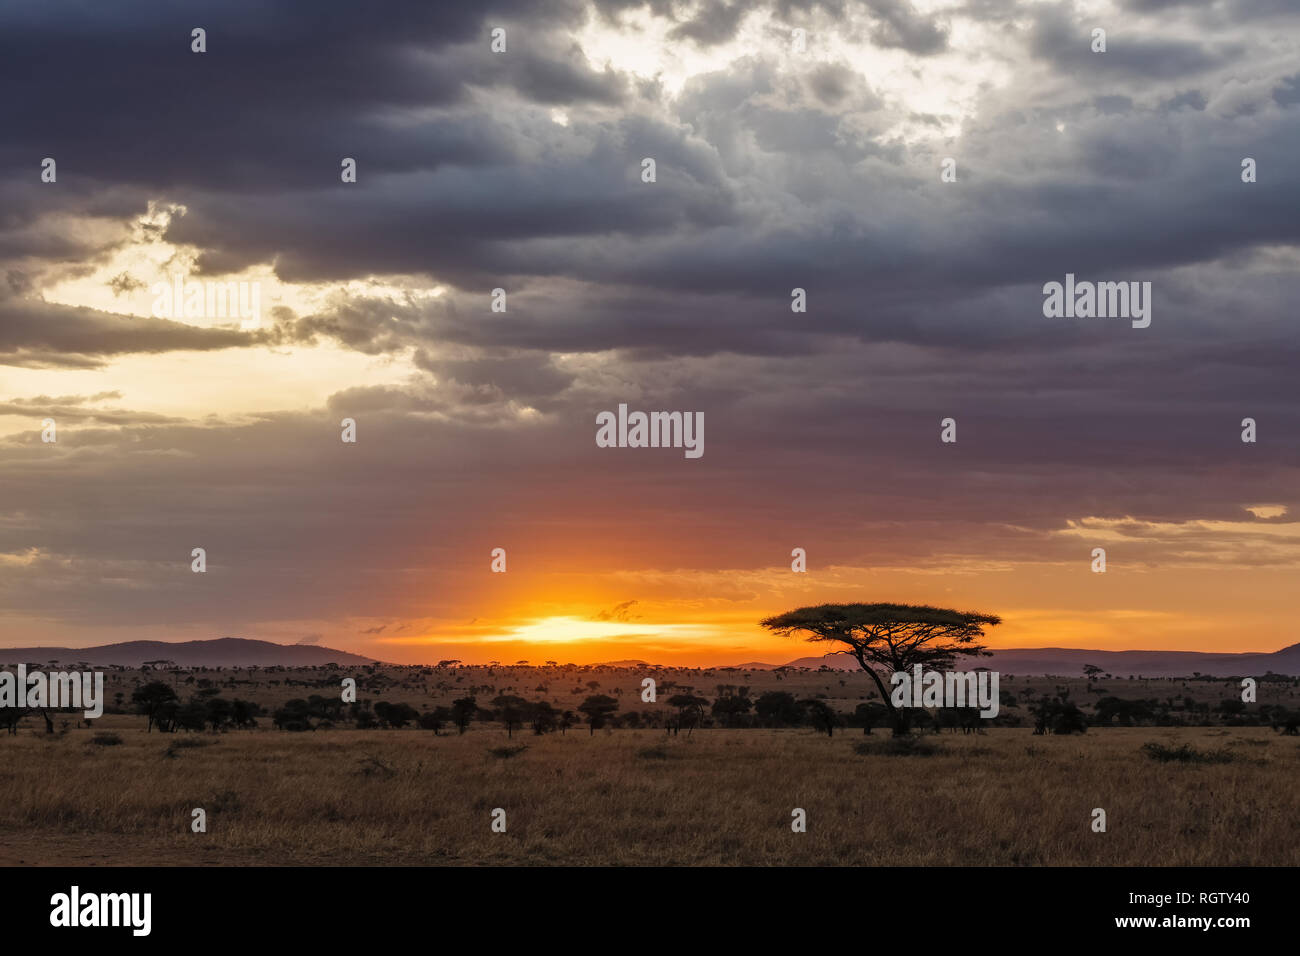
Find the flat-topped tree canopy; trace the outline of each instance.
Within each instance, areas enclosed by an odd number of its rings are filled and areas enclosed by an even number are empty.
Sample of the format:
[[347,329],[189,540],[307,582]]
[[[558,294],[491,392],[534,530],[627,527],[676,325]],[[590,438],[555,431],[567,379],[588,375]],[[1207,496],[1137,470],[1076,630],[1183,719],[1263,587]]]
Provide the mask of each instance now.
[[985,646],[975,642],[984,636],[984,628],[1002,623],[997,615],[919,605],[880,603],[856,604],[826,604],[801,608],[760,621],[761,626],[785,637],[806,631],[809,642],[839,642],[846,646],[832,653],[852,654],[876,683],[895,720],[895,733],[899,732],[902,723],[886,691],[878,669],[888,674],[909,670],[918,664],[934,670],[949,670],[958,655],[992,656]]
[[760,625],[784,637],[807,631],[809,642],[840,642],[847,646],[837,653],[852,653],[866,667],[867,661],[901,671],[918,663],[938,669],[951,665],[957,655],[990,655],[985,647],[974,642],[984,636],[984,627],[1001,624],[1001,618],[997,615],[920,605],[884,603],[826,604],[801,608],[763,620]]

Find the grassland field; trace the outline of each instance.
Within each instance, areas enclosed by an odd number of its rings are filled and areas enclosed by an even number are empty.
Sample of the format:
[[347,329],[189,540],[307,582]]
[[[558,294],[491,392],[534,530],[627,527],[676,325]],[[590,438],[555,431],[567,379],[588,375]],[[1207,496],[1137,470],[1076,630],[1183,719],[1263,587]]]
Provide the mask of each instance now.
[[[572,729],[543,735],[477,720],[466,732],[335,727],[297,734],[273,729],[264,717],[255,730],[152,733],[129,705],[88,724],[63,714],[53,735],[30,717],[0,744],[0,864],[75,865],[430,865],[707,865],[1300,865],[1300,739],[1253,726],[1107,727],[1072,736],[1034,735],[1030,727],[993,727],[976,734],[922,734],[901,745],[882,732],[704,727],[673,735],[661,729]],[[515,668],[430,670],[376,668],[373,672],[247,671],[110,672],[108,699],[154,678],[173,682],[182,696],[203,686],[270,707],[291,697],[331,693],[340,673],[356,674],[363,699],[403,701],[425,710],[473,692],[487,704],[497,693],[549,699],[568,709],[593,692],[618,693],[623,707],[641,709],[639,670],[549,674]],[[818,695],[845,712],[873,692],[864,674],[682,672],[654,674],[712,698],[720,685]],[[1082,702],[1102,694],[1215,702],[1240,692],[1232,681],[1003,679],[1002,690],[1068,694]],[[1296,707],[1294,683],[1261,685],[1261,700]],[[793,809],[806,810],[807,832],[791,832]],[[191,832],[193,809],[205,810],[207,832]],[[505,810],[506,833],[492,832],[492,813]],[[1106,810],[1106,832],[1091,828],[1095,808]]]
[[[1300,741],[1260,728],[1114,728],[1070,737],[1036,736],[1026,729],[998,728],[974,735],[924,735],[900,755],[886,734],[824,736],[811,730],[699,730],[674,737],[652,730],[585,731],[536,737],[483,728],[437,737],[422,731],[241,732],[162,735],[123,725],[113,747],[93,742],[100,730],[76,729],[53,736],[29,730],[0,742],[0,864],[328,864],[383,865],[461,864],[1146,865],[1298,865],[1300,857]],[[1183,745],[1212,762],[1159,762],[1142,751],[1152,741],[1177,752]],[[191,812],[197,806],[207,813],[207,833],[191,833]],[[489,818],[496,807],[506,810],[507,832],[492,833]],[[1107,832],[1092,832],[1091,813],[1098,806],[1107,812]],[[807,833],[790,831],[795,807],[807,811]]]

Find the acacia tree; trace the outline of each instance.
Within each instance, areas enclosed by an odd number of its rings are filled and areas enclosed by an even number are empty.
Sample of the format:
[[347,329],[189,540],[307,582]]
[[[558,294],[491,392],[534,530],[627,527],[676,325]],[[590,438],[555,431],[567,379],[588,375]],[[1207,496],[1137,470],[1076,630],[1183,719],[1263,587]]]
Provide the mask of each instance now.
[[167,723],[168,714],[163,713],[167,705],[177,702],[177,694],[171,686],[161,681],[154,681],[133,690],[132,701],[136,704],[138,712],[148,717],[147,732],[151,732],[153,725],[158,724],[163,732],[170,729]]
[[512,737],[513,728],[522,724],[529,714],[530,706],[526,700],[515,695],[500,695],[493,700],[493,706],[497,708],[499,719],[507,725],[508,737]]
[[672,730],[675,736],[683,725],[687,726],[689,737],[693,731],[694,727],[703,723],[704,709],[710,702],[705,698],[688,693],[674,695],[668,699],[668,704],[678,710],[677,718]]
[[833,730],[837,720],[837,714],[831,707],[822,701],[814,698],[810,698],[799,702],[813,726],[819,730],[824,730],[829,737],[833,737]]
[[984,636],[984,628],[1002,623],[999,616],[918,605],[857,603],[843,605],[827,604],[800,608],[762,620],[760,625],[783,637],[808,632],[808,641],[839,643],[846,646],[831,653],[852,655],[875,683],[888,709],[894,736],[901,736],[908,730],[903,715],[894,705],[884,679],[896,672],[909,671],[917,665],[936,670],[950,669],[958,655],[991,656],[984,645],[976,642]]
[[451,708],[452,719],[456,725],[459,733],[463,735],[477,710],[477,701],[475,696],[468,696],[454,701]]
[[591,734],[594,735],[594,730],[604,726],[605,722],[611,718],[618,709],[618,702],[613,698],[606,695],[594,695],[589,697],[576,709],[587,716]]
[[54,723],[46,707],[30,707],[23,709],[14,706],[0,707],[0,726],[6,728],[10,734],[16,735],[18,731],[18,724],[24,716],[34,713],[39,713],[45,723],[46,733],[50,734],[54,733]]
[[539,700],[530,704],[531,710],[531,721],[534,734],[539,736],[555,730],[561,717],[550,702],[545,700]]

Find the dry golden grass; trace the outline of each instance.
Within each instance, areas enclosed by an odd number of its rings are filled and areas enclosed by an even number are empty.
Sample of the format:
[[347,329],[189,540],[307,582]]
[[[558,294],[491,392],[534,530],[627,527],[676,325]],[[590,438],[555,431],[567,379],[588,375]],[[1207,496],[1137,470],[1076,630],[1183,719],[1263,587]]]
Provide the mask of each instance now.
[[[232,732],[220,735],[148,734],[132,724],[49,737],[29,731],[0,739],[0,862],[63,864],[529,864],[1300,865],[1300,743],[1264,729],[1107,729],[1072,738],[1036,737],[1023,728],[922,738],[937,751],[927,756],[860,755],[855,745],[887,746],[888,737],[849,732],[830,739],[805,730],[705,730],[673,739],[656,730],[538,737],[486,729],[440,738],[421,731]],[[1158,763],[1140,752],[1148,741],[1232,754],[1235,760],[1217,764]],[[492,834],[489,817],[496,806],[507,811],[508,833]],[[190,833],[191,809],[207,810],[208,833]],[[1090,831],[1093,807],[1108,811],[1108,833]],[[791,809],[807,810],[808,832],[790,832]],[[91,738],[109,729],[122,736],[121,746],[97,746]],[[496,747],[528,745],[514,756],[493,756]]]

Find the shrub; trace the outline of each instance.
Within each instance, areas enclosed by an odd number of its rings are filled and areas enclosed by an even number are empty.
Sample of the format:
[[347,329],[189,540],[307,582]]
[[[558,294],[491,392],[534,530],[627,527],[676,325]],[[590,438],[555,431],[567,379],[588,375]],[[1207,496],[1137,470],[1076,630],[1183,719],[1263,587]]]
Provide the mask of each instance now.
[[917,737],[905,736],[903,737],[892,737],[871,741],[862,741],[854,744],[854,752],[860,756],[882,755],[887,756],[932,756],[940,751],[929,742]]
[[1168,747],[1152,741],[1142,746],[1142,752],[1152,759],[1161,762],[1174,762],[1207,764],[1224,763],[1230,762],[1234,759],[1232,754],[1224,751],[1199,751],[1186,744],[1179,747]]
[[362,759],[359,763],[357,772],[363,776],[387,779],[396,775],[396,770],[377,757],[371,756]]
[[171,742],[163,753],[163,757],[175,759],[179,750],[197,748],[208,746],[212,743],[212,741],[191,737],[179,738]]

